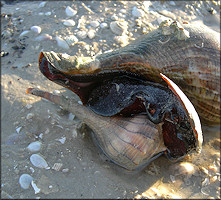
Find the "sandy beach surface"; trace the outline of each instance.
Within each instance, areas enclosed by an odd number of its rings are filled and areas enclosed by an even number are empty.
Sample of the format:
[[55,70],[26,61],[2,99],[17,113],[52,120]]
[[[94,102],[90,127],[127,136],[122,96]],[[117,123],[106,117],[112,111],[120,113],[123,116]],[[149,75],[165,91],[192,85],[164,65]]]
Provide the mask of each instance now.
[[[40,72],[38,66],[38,59],[40,51],[51,51],[80,56],[93,56],[99,53],[123,47],[140,36],[157,28],[162,20],[170,18],[181,22],[186,21],[192,24],[203,24],[220,33],[220,1],[98,1],[1,1],[1,194],[1,198],[20,199],[30,198],[34,199],[77,198],[108,198],[117,199],[126,198],[167,199],[190,198],[205,199],[220,199],[220,126],[203,126],[204,140],[202,154],[193,154],[176,163],[169,162],[166,157],[162,156],[155,160],[142,171],[135,173],[130,173],[109,162],[92,141],[89,128],[72,114],[63,110],[59,106],[40,98],[25,93],[28,87],[36,87],[50,92],[61,93],[66,96],[78,98],[74,93],[46,79]],[[122,26],[116,30],[111,28],[110,24],[115,21],[122,21]]]

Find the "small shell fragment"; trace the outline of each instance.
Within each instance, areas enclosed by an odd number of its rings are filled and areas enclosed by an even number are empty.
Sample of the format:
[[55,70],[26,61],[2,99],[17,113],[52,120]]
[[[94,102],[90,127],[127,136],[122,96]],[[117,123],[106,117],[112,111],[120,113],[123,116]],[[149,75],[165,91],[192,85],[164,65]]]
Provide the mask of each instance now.
[[55,163],[52,168],[53,169],[56,171],[60,171],[61,167],[62,169],[63,163]]
[[48,34],[43,34],[38,36],[33,40],[37,41],[41,41],[52,40],[52,36],[51,36]]
[[114,21],[110,23],[110,28],[112,32],[118,35],[122,35],[122,34],[127,32],[128,24],[126,21]]
[[67,6],[65,10],[67,16],[71,17],[77,14],[77,11],[72,9],[70,6]]
[[16,127],[16,132],[19,133],[22,127],[18,127],[17,129]]
[[99,26],[101,24],[97,21],[92,21],[91,20],[90,25],[95,28]]
[[45,13],[45,16],[50,16],[52,13],[49,11]]
[[100,27],[103,29],[108,27],[108,24],[104,22],[100,24]]
[[78,42],[78,38],[76,36],[72,35],[67,35],[69,36],[65,36],[64,39],[67,43],[69,46],[73,46]]
[[32,156],[31,154],[30,160],[31,162],[35,167],[48,169],[48,165],[44,158],[38,154],[33,154]]
[[70,113],[69,114],[68,118],[70,121],[74,120],[75,116],[74,114]]
[[27,104],[25,107],[28,109],[32,108],[32,105],[31,104]]
[[87,36],[87,32],[85,31],[78,31],[77,34],[78,37],[82,39],[85,39]]
[[66,139],[66,137],[62,137],[59,139],[55,139],[58,141],[62,143],[63,145],[65,143]]
[[46,3],[47,2],[41,2],[38,7],[41,8],[45,7]]
[[72,137],[75,138],[77,137],[77,130],[75,129],[73,129],[72,133]]
[[66,41],[61,38],[57,36],[56,36],[55,40],[57,41],[57,45],[62,48],[65,49],[69,49],[69,47]]
[[33,118],[34,114],[32,113],[28,113],[26,117],[27,120],[31,120],[29,119]]
[[67,20],[64,20],[63,24],[66,26],[75,26],[75,21],[71,19]]
[[134,7],[133,7],[132,11],[132,15],[136,17],[143,17],[144,15],[144,11],[140,9],[139,10],[136,6]]
[[40,190],[37,186],[33,180],[31,183],[31,184],[35,192],[35,194],[37,194],[41,191]]
[[22,174],[19,179],[19,183],[21,187],[21,188],[26,189],[28,189],[31,183],[34,179],[33,177],[28,174]]
[[32,26],[30,29],[34,32],[38,34],[42,33],[41,32],[41,27],[37,26]]
[[36,152],[40,151],[42,143],[38,141],[37,141],[30,143],[27,148],[30,152]]
[[96,31],[94,30],[89,30],[87,34],[90,39],[93,39],[95,36]]
[[28,34],[30,31],[26,30],[22,32],[19,36],[20,37],[22,37]]

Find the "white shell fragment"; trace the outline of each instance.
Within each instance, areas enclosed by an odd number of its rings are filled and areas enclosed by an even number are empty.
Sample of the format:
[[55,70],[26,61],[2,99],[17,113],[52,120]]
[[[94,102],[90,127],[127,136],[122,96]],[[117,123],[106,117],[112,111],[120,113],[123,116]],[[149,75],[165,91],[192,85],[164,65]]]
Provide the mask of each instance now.
[[69,49],[69,47],[66,41],[61,38],[57,36],[56,36],[55,40],[57,41],[57,45],[62,48],[65,49]]
[[72,131],[72,137],[75,138],[77,137],[77,131],[78,130],[74,129]]
[[66,137],[62,137],[59,139],[55,139],[58,141],[62,143],[63,145],[65,143],[66,139]]
[[28,113],[26,117],[27,120],[29,120],[33,118],[34,116],[34,114],[32,113]]
[[126,21],[114,21],[110,23],[110,28],[112,32],[118,35],[122,35],[122,34],[127,32],[128,24]]
[[38,34],[42,33],[41,32],[41,27],[37,26],[32,26],[31,29],[32,31]]
[[30,160],[32,164],[36,167],[41,168],[49,169],[48,166],[48,165],[44,158],[38,154],[33,154],[32,156],[31,154]]
[[45,13],[45,16],[50,16],[52,13],[49,11]]
[[19,36],[20,37],[22,37],[28,34],[30,31],[26,30],[22,32]]
[[70,121],[74,120],[75,116],[74,114],[70,113],[69,114],[68,118]]
[[65,10],[67,16],[71,17],[77,14],[77,11],[72,9],[70,6],[67,6]]
[[89,30],[87,34],[90,39],[93,39],[95,36],[96,31],[94,30]]
[[101,24],[97,21],[92,21],[91,20],[90,25],[95,28],[99,26]]
[[38,36],[33,40],[37,41],[41,41],[52,40],[52,36],[51,36],[48,34],[43,34]]
[[136,17],[143,17],[144,15],[144,11],[140,9],[139,10],[136,6],[134,7],[133,7],[132,11],[132,15]]
[[75,21],[71,19],[67,20],[64,20],[63,24],[66,26],[75,26]]
[[38,141],[37,141],[30,143],[27,148],[30,152],[36,152],[40,151],[42,143]]
[[21,187],[21,188],[26,189],[28,189],[31,183],[34,179],[33,177],[28,174],[22,174],[19,179],[19,183]]
[[87,36],[87,32],[85,31],[78,31],[77,34],[78,37],[82,39],[85,39]]
[[46,3],[47,2],[41,2],[38,7],[40,8],[45,7]]
[[61,163],[55,163],[52,168],[52,169],[56,171],[60,171],[61,167],[62,169],[63,164]]
[[108,27],[108,24],[104,22],[100,24],[100,27],[103,29]]
[[65,36],[64,39],[67,43],[69,46],[73,46],[78,42],[78,38],[74,35],[67,35],[69,36]]
[[41,191],[40,190],[34,182],[33,180],[31,183],[31,184],[35,192],[35,194],[37,194]]
[[18,127],[17,129],[16,127],[16,132],[19,133],[22,127]]

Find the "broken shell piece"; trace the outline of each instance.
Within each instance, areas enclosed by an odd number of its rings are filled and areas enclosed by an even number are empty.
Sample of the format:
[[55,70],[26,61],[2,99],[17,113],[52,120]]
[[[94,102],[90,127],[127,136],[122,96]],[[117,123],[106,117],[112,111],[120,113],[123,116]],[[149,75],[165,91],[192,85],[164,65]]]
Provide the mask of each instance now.
[[87,32],[85,31],[78,31],[77,34],[78,37],[82,39],[85,39],[87,36]]
[[30,29],[34,32],[38,34],[41,33],[41,27],[37,26],[32,26]]
[[110,28],[112,32],[118,35],[122,35],[122,34],[127,32],[128,24],[126,21],[115,21],[110,23]]
[[74,129],[72,131],[72,137],[75,138],[77,137],[77,131],[78,130]]
[[78,38],[76,36],[72,35],[67,35],[69,36],[65,36],[64,39],[67,43],[69,46],[73,46],[78,42]]
[[56,36],[55,40],[57,41],[57,45],[62,48],[65,49],[69,49],[69,47],[65,40],[64,40],[61,38],[57,36]]
[[77,14],[77,11],[72,9],[70,6],[67,6],[65,10],[67,16],[71,17]]
[[48,165],[44,158],[38,154],[33,154],[32,156],[31,154],[30,160],[32,164],[36,167],[41,168],[49,169]]
[[103,29],[108,27],[108,24],[104,22],[100,24],[100,27]]
[[45,7],[46,3],[47,2],[41,2],[38,7],[40,8]]
[[93,39],[95,36],[96,31],[94,30],[89,30],[87,34],[90,39]]
[[48,34],[43,34],[38,36],[33,40],[37,41],[41,41],[52,40],[52,36],[51,36]]
[[56,171],[60,171],[61,167],[62,169],[63,163],[55,163],[52,168],[53,169]]
[[31,104],[27,104],[25,107],[28,109],[32,108],[32,105]]
[[97,21],[92,21],[91,20],[90,25],[95,28],[99,26],[101,24]]
[[63,145],[65,143],[66,139],[66,137],[62,137],[59,139],[55,139],[58,141],[62,143]]
[[68,20],[64,20],[63,24],[66,26],[75,26],[75,21],[70,19]]
[[28,34],[30,31],[26,30],[22,32],[19,36],[20,37],[22,37]]
[[40,151],[42,143],[38,141],[37,141],[30,143],[27,148],[30,152],[36,152]]
[[74,114],[70,113],[69,114],[68,118],[70,121],[74,120],[75,116]]
[[28,189],[30,185],[34,178],[28,174],[22,174],[19,179],[19,183],[21,187],[21,188],[26,189]]
[[29,119],[33,118],[34,114],[32,113],[28,113],[26,117],[27,120],[31,120]]
[[135,6],[136,7],[133,7],[132,11],[132,15],[136,17],[143,17],[145,13],[144,12],[143,10],[139,9]]
[[40,190],[34,182],[33,180],[31,183],[31,184],[35,192],[35,194],[37,194],[41,191]]
[[16,127],[16,132],[19,133],[22,127],[18,127],[17,129]]

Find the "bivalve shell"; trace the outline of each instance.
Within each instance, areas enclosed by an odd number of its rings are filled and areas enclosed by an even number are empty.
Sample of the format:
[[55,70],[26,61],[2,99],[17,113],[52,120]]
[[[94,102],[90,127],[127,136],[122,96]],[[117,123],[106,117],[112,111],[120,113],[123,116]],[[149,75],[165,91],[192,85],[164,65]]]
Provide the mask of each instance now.
[[21,188],[26,189],[28,189],[31,183],[34,179],[33,177],[28,174],[22,174],[19,179],[19,183],[21,187]]
[[32,26],[31,29],[32,31],[38,34],[42,33],[41,32],[41,27],[37,26]]
[[95,36],[96,31],[94,30],[89,30],[87,34],[90,39],[93,39]]
[[69,46],[73,46],[78,42],[78,38],[76,36],[72,35],[67,35],[69,36],[64,37],[64,39],[67,43]]
[[42,34],[38,36],[33,40],[37,41],[41,41],[52,40],[52,36],[51,36],[48,34]]
[[67,16],[71,17],[77,14],[77,11],[72,9],[70,6],[67,6],[65,10]]
[[91,20],[90,25],[95,28],[99,26],[101,24],[97,21],[92,21]]
[[45,160],[41,155],[37,154],[33,154],[32,156],[31,154],[30,160],[32,164],[36,167],[41,168],[49,169],[47,162]]
[[64,20],[63,24],[66,26],[75,26],[75,21],[71,19],[67,20]]
[[27,148],[30,152],[36,152],[40,151],[42,143],[38,141],[37,141],[30,143]]
[[57,45],[62,48],[65,49],[69,49],[69,47],[66,41],[61,38],[57,36],[56,36],[55,40],[57,41]]
[[85,39],[87,36],[87,32],[85,31],[78,31],[77,34],[78,37],[82,39]]
[[144,11],[140,9],[139,10],[136,6],[134,7],[133,7],[132,11],[132,15],[136,17],[143,17],[144,15]]
[[126,21],[115,21],[110,23],[110,28],[112,31],[114,33],[118,35],[122,35],[122,34],[127,32],[128,24]]

